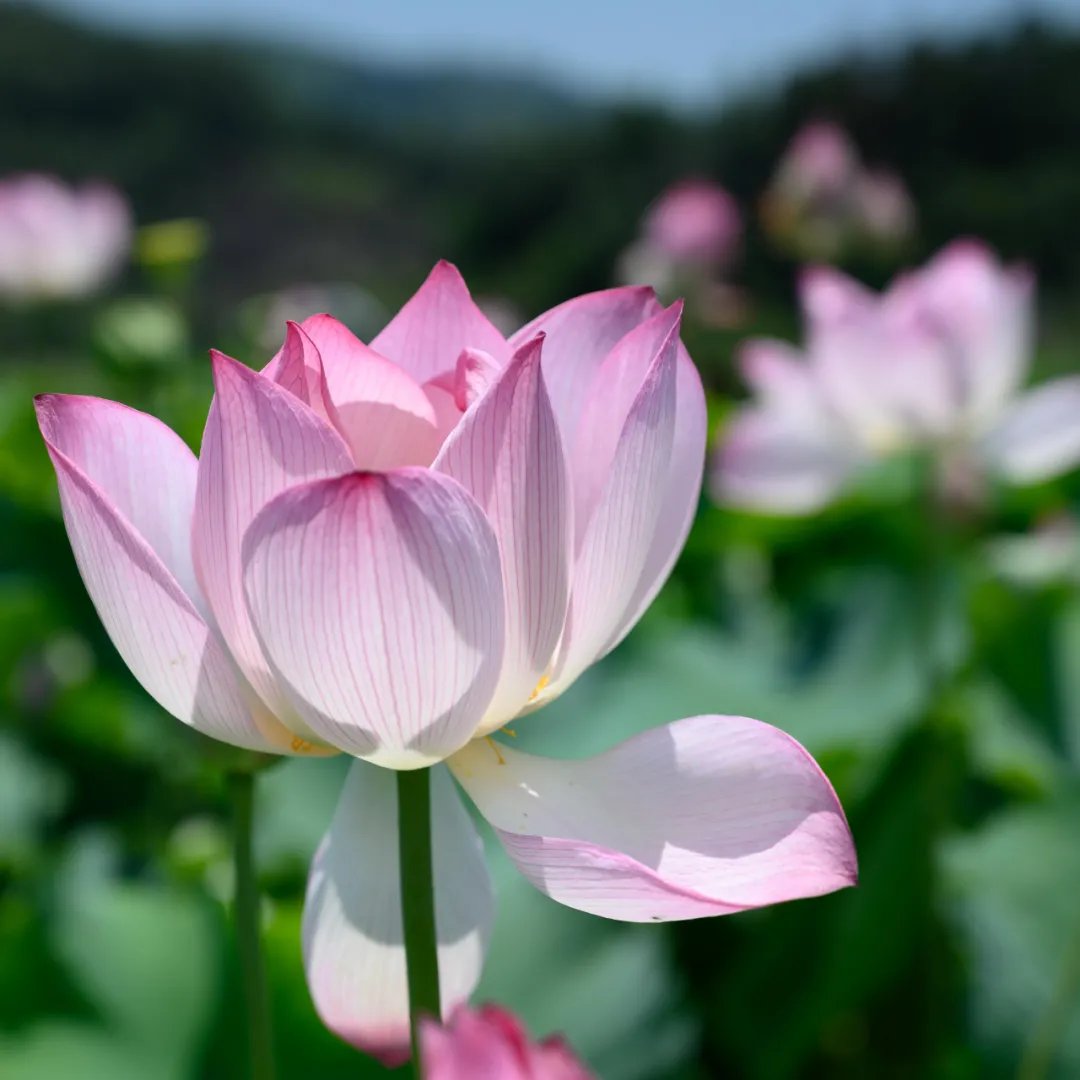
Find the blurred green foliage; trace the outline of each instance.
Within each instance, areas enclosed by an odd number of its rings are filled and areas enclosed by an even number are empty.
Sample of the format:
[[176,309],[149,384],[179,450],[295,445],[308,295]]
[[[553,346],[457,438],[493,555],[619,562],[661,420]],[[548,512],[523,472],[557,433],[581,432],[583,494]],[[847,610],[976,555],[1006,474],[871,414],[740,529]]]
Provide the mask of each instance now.
[[[1040,362],[1046,371],[1077,365],[1080,321],[1067,303],[1080,285],[1080,254],[1067,224],[1080,218],[1080,41],[1032,26],[971,46],[920,48],[889,60],[843,62],[709,117],[688,120],[645,109],[603,109],[528,83],[420,81],[259,50],[131,44],[8,6],[0,10],[0,172],[29,167],[108,176],[132,195],[139,221],[182,220],[141,237],[140,258],[114,295],[89,304],[0,311],[0,873],[0,1076],[12,1080],[238,1077],[245,1067],[242,1019],[229,920],[228,822],[219,751],[162,714],[132,681],[102,632],[73,565],[30,403],[33,393],[56,390],[112,396],[161,416],[197,448],[211,387],[201,350],[213,342],[256,365],[268,355],[239,302],[298,281],[356,281],[391,310],[439,254],[457,258],[477,291],[508,296],[529,314],[579,291],[604,286],[648,199],[684,171],[713,172],[750,211],[787,136],[808,116],[829,115],[847,124],[870,161],[892,165],[909,181],[921,213],[916,256],[965,231],[1034,261],[1047,284]],[[986,541],[1079,508],[1077,476],[1024,492],[998,492],[968,520],[926,520],[907,464],[898,462],[823,516],[772,522],[705,506],[670,585],[625,646],[519,731],[522,745],[566,757],[594,752],[650,725],[702,711],[746,713],[785,727],[818,756],[847,806],[862,860],[858,890],[758,913],[660,928],[608,924],[557,906],[530,890],[491,844],[501,910],[481,993],[519,1011],[538,1034],[562,1029],[605,1078],[984,1077],[1080,1076],[1080,600],[1076,575],[1020,585],[997,574]],[[300,968],[299,915],[307,863],[334,807],[342,761],[288,761],[262,777],[256,846],[266,893],[265,929],[281,1076],[365,1077],[383,1070],[325,1032],[312,1011]],[[744,333],[792,334],[792,267],[767,249],[752,224],[741,278],[755,303]],[[729,361],[737,335],[690,323],[685,337],[704,370],[718,419],[737,384]],[[932,596],[920,595],[930,529],[944,532]],[[488,119],[453,103],[488,101]],[[892,265],[854,267],[879,281]]]

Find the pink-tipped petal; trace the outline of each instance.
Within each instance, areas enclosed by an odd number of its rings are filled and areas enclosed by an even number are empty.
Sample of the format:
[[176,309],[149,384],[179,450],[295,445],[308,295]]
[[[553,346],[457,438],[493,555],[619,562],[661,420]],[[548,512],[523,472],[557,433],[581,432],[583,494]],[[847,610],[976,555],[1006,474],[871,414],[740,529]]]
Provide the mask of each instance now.
[[[575,521],[577,548],[569,613],[555,673],[547,692],[552,695],[562,690],[588,666],[615,645],[620,638],[653,547],[665,501],[675,432],[678,348],[678,312],[674,313],[666,337],[655,355],[627,413],[583,531]],[[613,383],[613,399],[620,402],[622,387]],[[600,443],[595,451],[598,455],[608,449]]]
[[992,468],[1008,480],[1019,483],[1033,483],[1059,475],[1080,463],[1080,376],[1067,376],[1043,384],[1021,396],[1006,412],[997,428],[989,434],[983,450]]
[[[398,850],[396,774],[356,762],[350,770],[331,827],[313,862],[303,917],[303,951],[309,989],[322,1021],[340,1037],[393,1067],[409,1058],[409,1004],[402,925]],[[441,1002],[445,1017],[466,999],[478,982],[490,934],[494,903],[480,840],[446,770],[438,768],[431,776],[434,885]]]
[[809,427],[778,411],[747,409],[736,416],[728,426],[711,470],[710,487],[712,495],[719,503],[757,512],[780,514],[808,514],[822,509],[837,497],[862,462],[858,451],[814,427]]
[[254,702],[254,695],[239,682],[233,667],[198,608],[189,541],[196,466],[194,455],[173,432],[154,418],[106,400],[46,394],[36,401],[39,423],[56,471],[65,523],[80,572],[104,626],[125,663],[148,693],[176,718],[210,736],[244,748],[272,752],[288,746],[291,736]]
[[647,731],[594,758],[576,761],[552,760],[477,741],[449,760],[456,777],[493,827],[519,869],[531,883],[560,903],[608,918],[637,922],[674,920],[729,913],[803,897],[821,895],[855,883],[857,870],[853,841],[841,807],[827,779],[807,752],[785,733],[757,721],[739,717],[699,716]]
[[268,666],[258,642],[244,602],[241,560],[241,540],[256,514],[274,495],[300,482],[350,472],[353,466],[347,446],[334,428],[288,389],[216,351],[212,356],[216,396],[209,412],[199,465],[192,542],[199,580],[222,634],[239,666],[267,706],[306,738],[312,734],[298,719]]
[[580,545],[605,487],[627,418],[656,359],[666,345],[674,352],[681,322],[682,304],[677,303],[644,320],[617,343],[598,370],[588,391],[570,450],[570,464],[574,483],[575,525],[576,541]]
[[568,301],[542,314],[513,335],[510,340],[511,347],[517,349],[541,332],[545,334],[545,376],[552,403],[566,446],[570,445],[589,389],[600,367],[614,346],[641,322],[658,311],[660,307],[651,288],[640,286],[630,286],[588,294]]
[[423,469],[403,469],[384,474],[358,473],[295,487],[276,497],[254,520],[244,541],[244,580],[249,612],[270,665],[305,723],[328,744],[391,769],[421,767],[452,753],[472,736],[494,693],[502,661],[504,612],[498,544],[484,513],[457,482]]
[[505,339],[474,302],[460,273],[451,263],[439,261],[421,287],[371,343],[373,349],[387,357],[422,383],[453,369],[463,348],[474,348],[486,351],[502,366],[509,359],[510,349]]
[[357,468],[380,470],[412,465],[428,465],[433,459],[440,443],[436,414],[428,396],[414,376],[373,347],[365,345],[337,320],[321,313],[305,320],[301,327],[318,348],[341,429],[349,443]]
[[288,321],[285,340],[281,349],[261,373],[287,390],[306,404],[333,428],[340,430],[340,421],[330,393],[319,351],[308,334],[296,322]]
[[520,711],[549,667],[563,627],[568,599],[571,552],[570,486],[556,422],[547,395],[541,367],[542,337],[525,344],[453,431],[433,467],[459,481],[485,511],[499,541],[506,603],[506,643],[501,677],[482,730],[496,729]]
[[463,350],[458,359],[454,374],[453,390],[455,403],[462,413],[484,394],[496,379],[501,366],[491,354],[479,349],[468,348]]
[[667,580],[684,546],[698,508],[704,474],[708,425],[705,395],[700,377],[686,350],[680,343],[677,356],[675,426],[663,499],[651,545],[633,595],[609,645],[613,648],[635,625]]

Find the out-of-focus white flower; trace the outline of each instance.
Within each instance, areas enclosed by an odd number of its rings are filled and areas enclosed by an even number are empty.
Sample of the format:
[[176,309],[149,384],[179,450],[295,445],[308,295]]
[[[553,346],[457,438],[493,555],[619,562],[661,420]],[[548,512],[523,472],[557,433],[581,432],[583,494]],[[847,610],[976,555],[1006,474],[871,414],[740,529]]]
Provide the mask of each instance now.
[[45,299],[68,299],[86,296],[103,287],[120,269],[131,247],[132,221],[129,207],[123,196],[112,187],[95,182],[75,189],[48,175],[28,174],[0,180],[0,298],[18,302]]

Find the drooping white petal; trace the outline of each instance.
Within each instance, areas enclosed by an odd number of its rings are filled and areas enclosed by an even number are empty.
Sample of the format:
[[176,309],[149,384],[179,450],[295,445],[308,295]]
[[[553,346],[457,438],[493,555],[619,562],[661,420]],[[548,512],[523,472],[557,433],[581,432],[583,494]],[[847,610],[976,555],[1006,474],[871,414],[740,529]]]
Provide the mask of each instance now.
[[[350,769],[331,827],[315,858],[310,876],[303,920],[303,950],[309,988],[322,1021],[339,1036],[392,1066],[409,1057],[409,1009],[401,908],[395,773],[359,762]],[[446,770],[438,767],[431,776],[433,865],[441,1004],[445,1017],[466,1000],[479,980],[494,914],[493,896],[479,838]]]
[[1006,412],[998,425],[986,438],[983,448],[990,467],[1015,483],[1032,483],[1056,476],[1080,463],[1080,376],[1066,376],[1043,384],[1021,396]]
[[522,753],[505,745],[474,742],[448,761],[456,777],[494,828],[511,858],[529,881],[556,901],[594,914],[627,921],[677,920],[725,913],[826,893],[856,883],[856,858],[850,831],[832,787],[808,753],[783,731],[743,717],[698,716],[647,731],[594,758],[571,761],[553,760]]

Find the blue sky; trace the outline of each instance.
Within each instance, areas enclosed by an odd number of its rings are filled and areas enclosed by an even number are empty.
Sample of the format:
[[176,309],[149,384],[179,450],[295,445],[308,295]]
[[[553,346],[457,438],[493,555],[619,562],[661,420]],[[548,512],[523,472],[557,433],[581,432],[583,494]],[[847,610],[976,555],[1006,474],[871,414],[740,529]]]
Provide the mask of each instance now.
[[1027,14],[1039,14],[1080,24],[1080,0],[654,0],[542,0],[536,4],[512,0],[110,0],[39,0],[40,5],[72,13],[86,20],[169,34],[211,33],[293,40],[341,55],[417,61],[463,61],[542,72],[579,87],[603,93],[630,93],[684,104],[713,100],[720,94],[785,73],[796,65],[852,47],[885,48],[917,36],[956,37]]

